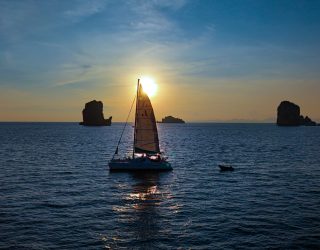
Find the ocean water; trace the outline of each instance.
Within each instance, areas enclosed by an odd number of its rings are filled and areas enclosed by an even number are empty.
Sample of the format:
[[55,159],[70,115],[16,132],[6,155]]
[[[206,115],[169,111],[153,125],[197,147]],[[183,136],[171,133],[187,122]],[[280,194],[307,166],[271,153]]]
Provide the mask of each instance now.
[[[107,164],[115,149],[123,124],[115,124],[110,127],[83,127],[73,123],[0,123],[0,249],[233,249],[320,249],[320,127],[302,127],[284,128],[269,124],[158,124],[161,147],[166,153],[174,168],[173,172],[136,174],[130,173],[109,173]],[[132,147],[132,127],[128,125],[120,151],[129,154]],[[219,172],[219,163],[233,164],[235,172]]]

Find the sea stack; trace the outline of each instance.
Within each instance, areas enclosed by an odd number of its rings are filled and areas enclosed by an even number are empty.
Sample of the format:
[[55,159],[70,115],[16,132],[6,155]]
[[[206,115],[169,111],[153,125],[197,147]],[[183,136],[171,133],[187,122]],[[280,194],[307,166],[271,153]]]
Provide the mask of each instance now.
[[294,103],[287,101],[282,101],[278,107],[277,110],[277,125],[280,126],[298,126],[302,125],[309,126],[315,126],[316,124],[315,122],[311,120],[308,116],[304,117],[300,114],[300,107]]
[[112,121],[112,117],[111,115],[108,119],[104,119],[103,110],[103,102],[94,100],[85,104],[85,107],[82,112],[83,118],[83,122],[78,123],[81,125],[88,126],[110,126]]
[[166,116],[166,117],[162,119],[162,123],[185,123],[185,121],[181,120],[183,119],[172,117],[174,116]]

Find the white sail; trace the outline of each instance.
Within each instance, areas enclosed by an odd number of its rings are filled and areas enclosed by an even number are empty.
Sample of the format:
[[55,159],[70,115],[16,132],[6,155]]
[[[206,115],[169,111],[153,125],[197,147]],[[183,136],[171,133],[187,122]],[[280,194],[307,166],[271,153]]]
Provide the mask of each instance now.
[[154,112],[149,98],[138,81],[137,97],[136,108],[135,125],[134,142],[134,153],[140,153],[155,154],[160,153],[159,142],[156,122]]

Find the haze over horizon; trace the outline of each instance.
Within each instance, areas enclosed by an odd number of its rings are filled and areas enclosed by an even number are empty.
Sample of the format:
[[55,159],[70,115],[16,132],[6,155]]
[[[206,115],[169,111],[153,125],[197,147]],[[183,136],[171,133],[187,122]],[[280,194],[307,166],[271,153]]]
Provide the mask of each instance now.
[[2,0],[0,4],[0,121],[81,121],[81,112],[85,103],[94,99],[103,101],[105,118],[112,115],[115,121],[124,121],[128,112],[134,95],[137,78],[147,76],[154,78],[158,85],[158,93],[151,98],[157,120],[168,115],[178,116],[187,121],[275,121],[277,107],[282,100],[289,100],[299,105],[302,114],[320,122],[320,70],[320,1],[279,0],[247,1],[176,0],[126,1],[100,0],[40,1],[32,0],[16,1]]

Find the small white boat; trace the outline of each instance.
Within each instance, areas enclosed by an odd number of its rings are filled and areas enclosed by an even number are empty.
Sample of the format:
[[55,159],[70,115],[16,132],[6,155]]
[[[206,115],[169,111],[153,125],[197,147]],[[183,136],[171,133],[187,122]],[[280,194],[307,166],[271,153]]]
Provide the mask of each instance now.
[[[132,157],[126,158],[115,158],[118,154],[118,148],[125,126],[123,130],[114,155],[112,159],[109,162],[109,167],[110,171],[148,171],[167,171],[172,170],[171,164],[167,160],[160,151],[157,126],[153,109],[149,98],[143,89],[138,78],[137,93],[135,100],[136,100],[136,108],[134,130],[133,152]],[[133,101],[128,117],[129,117],[134,102]],[[127,122],[126,120],[125,127]]]

